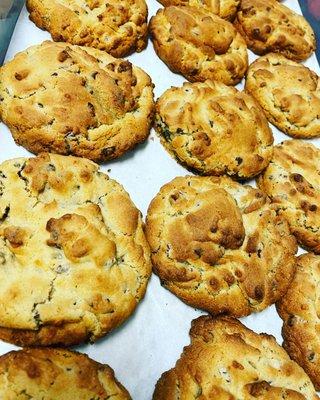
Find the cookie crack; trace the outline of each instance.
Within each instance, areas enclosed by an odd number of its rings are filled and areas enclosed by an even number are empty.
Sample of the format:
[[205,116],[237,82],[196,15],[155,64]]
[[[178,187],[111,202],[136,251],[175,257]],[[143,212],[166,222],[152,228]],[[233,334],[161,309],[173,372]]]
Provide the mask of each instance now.
[[0,215],[0,224],[2,224],[5,220],[9,218],[10,210],[10,204],[6,206],[2,215],[1,217]]
[[34,321],[36,325],[36,329],[38,330],[43,326],[43,322],[40,314],[37,308],[38,308],[39,305],[47,304],[45,303],[51,302],[54,291],[55,290],[54,285],[55,281],[58,277],[58,273],[56,273],[54,277],[50,282],[50,285],[48,293],[46,298],[40,302],[38,302],[34,303],[31,313],[33,316]]

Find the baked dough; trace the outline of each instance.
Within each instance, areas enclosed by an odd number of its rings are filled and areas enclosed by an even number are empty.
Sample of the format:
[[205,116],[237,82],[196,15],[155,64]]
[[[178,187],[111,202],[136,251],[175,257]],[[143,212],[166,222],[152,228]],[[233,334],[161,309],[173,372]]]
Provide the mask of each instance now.
[[300,138],[311,138],[320,136],[320,80],[316,73],[304,66],[288,59],[279,54],[271,53],[258,59],[250,65],[247,73],[245,89],[255,97],[263,109],[269,121],[284,132],[293,137]]
[[258,174],[268,165],[273,153],[273,136],[262,110],[252,96],[216,81],[207,81],[203,83],[185,83],[181,88],[173,87],[167,90],[158,100],[156,104],[156,110],[155,127],[166,150],[182,164],[193,171],[207,175],[216,175],[227,174],[241,179],[249,178]]
[[313,382],[317,390],[320,390],[320,363],[319,308],[320,263],[320,256],[309,253],[299,257],[297,261],[297,269],[293,280],[286,294],[277,304],[277,309],[280,316],[283,320],[282,334],[284,339],[283,345],[286,350],[292,359],[296,361],[306,372]]
[[100,162],[116,158],[147,138],[152,123],[153,111],[153,86],[149,76],[139,68],[135,67],[128,61],[116,59],[106,53],[99,50],[46,41],[40,45],[33,46],[18,54],[0,69],[0,118],[9,128],[16,142],[36,154],[46,151],[62,154],[71,154],[91,159]]
[[206,310],[212,314],[224,313],[239,317],[262,310],[283,296],[293,276],[295,256],[297,248],[295,238],[290,234],[288,225],[283,217],[278,216],[262,192],[249,186],[244,186],[226,177],[202,177],[188,176],[177,178],[162,187],[149,206],[146,223],[146,235],[150,245],[154,270],[159,276],[163,285],[189,305]]
[[77,45],[93,47],[107,52],[115,57],[122,57],[136,51],[140,52],[145,48],[147,39],[147,19],[148,13],[147,6],[144,0],[27,0],[26,3],[27,8],[30,13],[30,19],[40,28],[49,31],[54,41],[63,41]]
[[258,334],[248,329],[238,321],[229,317],[213,318],[209,316],[203,316],[193,321],[190,333],[191,339],[191,344],[184,348],[183,352],[175,367],[163,374],[158,382],[152,400],[187,400],[191,399],[248,400],[318,400],[315,390],[309,378],[299,366],[293,361],[289,357],[282,347],[278,345],[273,337],[265,334]]
[[257,183],[261,190],[265,192],[272,200],[277,211],[286,218],[290,226],[292,232],[302,246],[316,253],[320,253],[320,150],[313,145],[300,140],[288,140],[274,147],[274,155],[269,165],[264,172],[258,179]]
[[261,55],[271,52],[275,52],[283,54],[287,58],[297,61],[302,61],[308,58],[312,54],[316,47],[316,41],[314,33],[311,27],[304,17],[297,14],[289,8],[275,0],[241,0],[235,21],[235,25],[238,30],[245,39],[249,48],[255,53]]
[[86,159],[49,154],[42,154],[35,158],[28,159],[22,158],[5,161],[0,166],[0,339],[22,346],[39,345],[73,345],[87,340],[93,342],[119,325],[131,315],[139,302],[143,298],[151,271],[150,252],[143,231],[141,216],[122,186],[98,170],[98,166]]
[[234,85],[240,82],[247,69],[248,63],[247,47],[244,40],[231,23],[206,10],[188,6],[179,7],[172,6],[160,9],[150,22],[150,30],[155,50],[157,54],[167,65],[172,71],[182,74],[191,82],[202,81],[208,79],[220,81],[228,85]]
[[167,7],[172,5],[177,6],[182,6],[187,5],[195,7],[202,9],[205,9],[215,14],[224,19],[232,21],[235,17],[240,0],[180,0],[158,0],[161,4]]
[[15,351],[0,356],[0,394],[1,400],[24,400],[28,399],[37,400],[102,400],[111,398],[114,400],[130,400],[131,398],[126,389],[116,380],[113,370],[107,365],[101,364],[90,359],[86,355],[66,350],[49,348],[35,348]]

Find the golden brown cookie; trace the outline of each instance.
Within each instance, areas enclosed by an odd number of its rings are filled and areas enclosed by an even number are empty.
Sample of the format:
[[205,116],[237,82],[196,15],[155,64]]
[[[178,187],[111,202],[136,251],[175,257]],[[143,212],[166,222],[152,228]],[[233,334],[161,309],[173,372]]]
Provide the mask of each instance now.
[[224,19],[230,20],[232,21],[235,17],[240,0],[180,0],[159,0],[160,3],[166,7],[171,6],[182,6],[187,5],[195,7],[202,9],[205,9],[219,16]]
[[320,253],[320,150],[313,145],[300,140],[288,140],[274,147],[274,155],[269,165],[264,172],[258,179],[257,183],[261,190],[265,192],[272,200],[278,212],[286,218],[290,226],[291,231],[296,237],[299,243],[304,247],[316,253]]
[[230,22],[224,20],[205,9],[187,6],[181,7],[172,6],[160,9],[150,22],[150,30],[155,50],[157,54],[173,72],[182,73],[190,82],[201,81],[208,79],[221,81],[228,85],[234,85],[241,81],[247,69],[248,63],[247,48],[244,40]]
[[1,400],[25,400],[29,399],[36,400],[103,400],[107,399],[120,400],[130,400],[131,398],[128,392],[117,380],[114,375],[114,371],[107,365],[101,364],[91,359],[86,355],[62,349],[44,348],[35,348],[16,351],[12,351],[4,355],[0,356],[0,396]]
[[148,13],[147,6],[144,0],[81,0],[77,1],[71,0],[27,0],[26,4],[30,15],[30,19],[40,28],[49,31],[54,41],[62,41],[77,45],[93,47],[107,52],[115,57],[122,57],[134,51],[140,52],[145,48],[147,39],[147,19]]
[[245,39],[249,48],[255,53],[261,55],[271,52],[281,53],[288,58],[297,61],[302,61],[308,58],[316,48],[316,42],[314,33],[311,27],[304,17],[297,14],[286,6],[275,0],[241,0],[235,21],[235,25],[238,30]]
[[188,168],[201,174],[212,175],[227,174],[242,179],[258,175],[268,164],[273,154],[273,136],[262,110],[253,97],[232,87],[227,86],[219,82],[209,80],[203,83],[185,83],[181,88],[173,87],[167,90],[158,100],[156,104],[156,110],[155,127],[160,136],[161,142],[171,155]]
[[86,159],[49,154],[42,154],[35,158],[22,158],[6,161],[0,165],[0,327],[0,339],[22,346],[41,345],[71,345],[88,340],[92,342],[105,335],[130,316],[144,295],[151,270],[149,247],[144,236],[141,215],[122,186],[100,171],[97,165]]
[[245,327],[241,322],[229,317],[213,318],[209,316],[202,316],[192,322],[190,334],[191,338],[191,344],[185,348],[174,368],[164,373],[156,384],[153,400],[189,400],[194,399],[235,400],[319,400],[311,381],[302,369],[293,361],[289,357],[282,347],[278,345],[274,338],[266,334],[258,334]]
[[320,80],[316,73],[301,64],[289,60],[279,54],[271,53],[258,59],[250,65],[247,73],[245,89],[254,96],[264,110],[268,120],[281,130],[291,136],[299,138],[310,138],[320,136]]
[[104,161],[121,156],[125,152],[147,138],[152,123],[153,105],[153,86],[148,75],[128,61],[116,59],[106,53],[99,50],[46,41],[40,45],[33,46],[18,54],[0,69],[0,118],[9,127],[16,142],[36,154],[46,151],[62,154],[71,154],[88,158],[97,161]]
[[320,256],[310,253],[300,256],[297,260],[297,269],[293,280],[286,294],[277,304],[277,309],[280,316],[283,320],[282,334],[284,339],[283,345],[293,360],[294,360],[304,369],[311,379],[317,390],[320,390],[320,338],[319,331],[320,327],[319,320],[319,297],[320,275]]
[[295,253],[297,249],[295,238],[290,234],[288,225],[284,218],[277,215],[262,192],[249,186],[244,186],[226,177],[200,177],[189,176],[177,178],[162,187],[149,206],[146,224],[146,234],[151,248],[154,271],[160,277],[162,284],[189,305],[203,309],[213,314],[224,313],[239,317],[262,310],[279,299],[286,291],[294,272]]

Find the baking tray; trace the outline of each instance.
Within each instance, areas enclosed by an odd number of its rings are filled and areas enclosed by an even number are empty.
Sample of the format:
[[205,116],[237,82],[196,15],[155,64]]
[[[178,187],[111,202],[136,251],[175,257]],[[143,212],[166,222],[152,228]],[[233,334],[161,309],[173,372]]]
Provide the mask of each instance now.
[[[87,353],[93,359],[108,364],[114,369],[119,380],[130,392],[133,400],[150,400],[157,380],[163,372],[174,365],[184,346],[189,343],[189,331],[191,320],[203,312],[189,307],[160,285],[158,276],[152,275],[145,298],[140,304],[133,316],[120,327],[103,339],[92,345],[75,346],[76,350]],[[101,165],[101,169],[115,179],[122,183],[139,209],[145,215],[150,202],[162,185],[175,177],[190,174],[185,169],[177,164],[160,145],[159,140],[152,129],[149,139],[118,160]],[[181,76],[172,73],[156,55],[150,40],[147,49],[128,57],[130,61],[141,67],[151,76],[155,86],[155,97],[160,96],[169,86],[180,86],[186,80]],[[29,20],[27,10],[23,8],[10,43],[6,59],[10,59],[18,52],[29,46],[50,38],[49,34],[40,30]],[[273,305],[263,312],[242,319],[245,325],[257,332],[264,332],[274,335],[279,343],[282,344],[281,331],[281,322]],[[0,124],[0,162],[11,158],[32,155],[22,147],[18,147],[14,142],[9,131],[4,124]],[[161,5],[154,0],[147,0],[150,18]],[[301,14],[298,0],[287,0],[282,3]],[[320,72],[316,58],[314,54],[305,64],[318,73]],[[276,143],[290,138],[272,127]],[[16,347],[0,341],[0,354],[6,353]],[[320,147],[320,138],[308,141]],[[249,53],[251,63],[257,57]],[[244,85],[238,84],[239,89]]]

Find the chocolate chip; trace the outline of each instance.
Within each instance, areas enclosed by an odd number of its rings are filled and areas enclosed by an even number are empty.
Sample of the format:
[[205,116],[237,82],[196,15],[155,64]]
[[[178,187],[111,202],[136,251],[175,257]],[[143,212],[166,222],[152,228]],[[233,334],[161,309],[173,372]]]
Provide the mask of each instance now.
[[292,327],[294,325],[295,321],[295,317],[294,315],[290,315],[287,321],[288,326]]
[[317,211],[317,205],[313,204],[309,206],[309,210],[313,212]]
[[266,33],[268,33],[268,35],[271,31],[271,26],[270,25],[266,25],[265,28]]
[[301,174],[295,173],[297,174],[293,174],[292,176],[294,180],[294,181],[298,182],[302,182],[303,180],[303,176]]
[[113,71],[115,70],[115,63],[109,63],[106,67],[108,70]]
[[123,72],[131,70],[131,63],[127,61],[124,61],[120,63],[118,67],[118,72]]
[[95,108],[93,104],[89,102],[87,103],[89,104],[87,104],[90,111],[91,116],[95,117],[93,116],[97,115],[95,113]]
[[58,61],[60,62],[64,62],[66,59],[70,57],[70,56],[66,50],[64,50],[60,52],[58,56]]
[[170,197],[173,201],[177,201],[179,198],[179,194],[177,193],[175,193],[170,196]]
[[260,286],[256,286],[254,293],[255,293],[255,299],[260,300],[262,300],[264,296],[264,291],[262,287]]
[[4,253],[0,252],[0,265],[4,265],[6,262],[5,256]]
[[112,147],[107,147],[101,150],[101,155],[104,157],[108,157],[112,155],[115,151],[115,146],[110,146]]
[[19,71],[21,72],[16,72],[14,76],[15,76],[16,80],[20,81],[24,79],[28,76],[28,71]]
[[199,248],[200,249],[196,249],[194,250],[195,254],[199,256],[200,258],[203,252],[203,250]]
[[253,28],[252,34],[254,38],[259,38],[260,36],[260,29],[256,28],[254,30]]
[[50,164],[52,163],[48,164],[47,169],[49,171],[56,171],[56,167],[52,164]]

